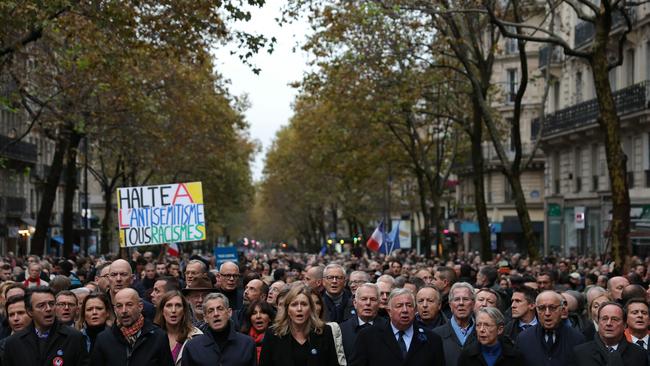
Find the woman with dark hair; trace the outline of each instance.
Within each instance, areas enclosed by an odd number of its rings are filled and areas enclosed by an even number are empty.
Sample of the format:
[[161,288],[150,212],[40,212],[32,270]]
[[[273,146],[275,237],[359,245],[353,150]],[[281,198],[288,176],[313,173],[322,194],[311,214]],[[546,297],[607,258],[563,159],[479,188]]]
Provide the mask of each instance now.
[[331,328],[320,319],[314,310],[315,304],[311,296],[312,290],[304,284],[292,286],[284,299],[273,324],[264,337],[259,363],[260,366],[305,365],[309,366],[332,365],[339,365],[337,353]]
[[323,304],[323,300],[321,296],[318,292],[312,291],[311,293],[311,297],[313,301],[314,305],[314,311],[318,317],[318,318],[324,322],[327,322],[325,309],[324,308]]
[[257,352],[257,361],[259,362],[263,339],[266,332],[272,323],[275,317],[275,311],[271,304],[265,301],[258,300],[250,304],[247,308],[245,314],[247,320],[241,330],[241,333],[248,334],[255,341]]
[[197,335],[203,334],[199,329],[192,325],[191,312],[189,304],[180,291],[169,291],[162,296],[158,305],[156,314],[153,322],[167,332],[170,348],[175,365],[180,365],[183,351],[187,341]]
[[89,354],[93,349],[97,336],[107,327],[112,325],[114,318],[109,298],[106,294],[98,292],[94,292],[87,295],[83,301],[76,326],[82,333],[85,337],[87,350]]

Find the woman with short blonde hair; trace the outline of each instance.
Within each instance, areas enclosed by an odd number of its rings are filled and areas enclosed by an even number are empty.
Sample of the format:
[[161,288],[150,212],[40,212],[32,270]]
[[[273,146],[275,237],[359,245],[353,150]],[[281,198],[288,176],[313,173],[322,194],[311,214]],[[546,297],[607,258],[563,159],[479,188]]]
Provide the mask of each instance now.
[[259,362],[259,366],[283,366],[288,364],[318,366],[339,365],[337,353],[331,328],[322,321],[316,313],[311,288],[303,284],[292,285],[285,298],[282,306],[279,310],[271,330],[264,338]]

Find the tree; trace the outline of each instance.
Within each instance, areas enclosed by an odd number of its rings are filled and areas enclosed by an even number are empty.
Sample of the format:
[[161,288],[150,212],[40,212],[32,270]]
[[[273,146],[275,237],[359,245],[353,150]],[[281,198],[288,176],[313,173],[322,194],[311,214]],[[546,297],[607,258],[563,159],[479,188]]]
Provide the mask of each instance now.
[[[620,132],[621,125],[608,76],[610,70],[622,64],[624,48],[628,34],[632,28],[631,10],[639,4],[635,2],[627,2],[604,0],[598,4],[585,0],[559,0],[549,1],[542,18],[554,18],[560,10],[564,9],[581,21],[592,25],[594,30],[593,40],[588,43],[587,47],[576,47],[571,45],[561,33],[549,27],[550,22],[530,24],[503,11],[496,2],[487,1],[483,4],[492,21],[505,36],[525,41],[545,43],[560,47],[566,55],[585,60],[591,69],[600,113],[597,122],[604,136],[605,150],[610,182],[613,209],[609,234],[611,242],[611,256],[618,270],[628,268],[631,250],[629,238],[630,226],[630,208],[629,185],[627,177],[626,157],[622,149]],[[622,19],[623,31],[615,35],[611,35],[617,19]],[[512,0],[513,8],[524,6],[519,0]],[[514,27],[519,31],[513,32],[507,27]]]

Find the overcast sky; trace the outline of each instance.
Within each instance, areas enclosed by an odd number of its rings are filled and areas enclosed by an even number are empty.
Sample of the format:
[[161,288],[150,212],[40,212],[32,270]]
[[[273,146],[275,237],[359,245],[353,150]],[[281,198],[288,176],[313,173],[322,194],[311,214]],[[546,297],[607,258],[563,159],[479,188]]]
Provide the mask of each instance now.
[[251,126],[250,131],[252,138],[258,140],[263,149],[257,156],[253,168],[253,178],[257,181],[261,178],[265,154],[280,127],[287,124],[292,113],[291,107],[296,91],[287,84],[301,79],[307,63],[308,55],[299,49],[293,52],[296,42],[303,42],[309,28],[305,21],[279,27],[274,19],[280,16],[280,9],[284,1],[280,0],[268,0],[266,5],[260,9],[253,9],[251,22],[239,25],[237,29],[265,34],[269,38],[276,37],[277,41],[274,52],[269,55],[266,51],[254,56],[253,63],[262,70],[259,75],[255,74],[235,56],[230,54],[232,45],[215,51],[217,70],[226,78],[231,80],[230,91],[236,95],[248,94],[251,107],[246,113],[246,117]]

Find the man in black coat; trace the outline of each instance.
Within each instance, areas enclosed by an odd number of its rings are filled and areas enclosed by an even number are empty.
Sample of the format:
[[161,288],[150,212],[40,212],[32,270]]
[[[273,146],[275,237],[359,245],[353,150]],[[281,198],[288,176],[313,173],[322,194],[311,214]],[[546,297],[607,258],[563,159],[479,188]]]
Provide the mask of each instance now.
[[203,306],[204,315],[208,328],[204,334],[196,336],[187,342],[180,363],[185,366],[217,365],[230,366],[255,366],[257,357],[255,344],[252,338],[236,331],[233,324],[230,320],[232,313],[228,298],[222,293],[213,293],[206,296]]
[[613,302],[602,304],[598,311],[598,335],[594,340],[575,347],[570,361],[572,366],[622,366],[626,365],[643,366],[648,366],[648,361],[645,350],[628,342],[624,335],[626,320],[626,315],[624,309],[620,304]]
[[330,264],[324,268],[323,286],[326,288],[323,296],[323,304],[325,308],[326,319],[329,321],[333,321],[341,324],[349,315],[346,311],[352,303],[352,299],[350,293],[345,290],[346,278],[344,268],[337,264]]
[[117,320],[113,326],[101,332],[97,337],[95,345],[91,355],[91,365],[96,366],[131,365],[136,366],[174,366],[167,336],[165,332],[144,318],[142,314],[143,304],[136,290],[126,287],[115,294],[114,299],[114,307]]
[[511,299],[511,309],[512,319],[505,325],[504,335],[510,338],[514,342],[519,334],[525,330],[538,324],[535,308],[535,302],[537,294],[536,290],[526,286],[522,286],[514,290]]
[[536,307],[538,314],[539,323],[535,326],[528,329],[520,333],[516,341],[518,348],[522,350],[524,355],[527,366],[564,366],[568,364],[569,358],[575,346],[584,343],[584,336],[576,330],[564,324],[562,320],[563,303],[564,303],[562,296],[555,291],[547,290],[538,295],[536,301]]
[[434,329],[447,323],[448,319],[446,317],[441,311],[441,303],[440,292],[432,286],[427,285],[419,290],[416,295],[416,302],[417,310],[415,323],[418,328],[424,328],[433,331]]
[[445,362],[441,338],[431,331],[414,327],[415,311],[415,297],[409,289],[399,288],[392,291],[389,300],[389,311],[390,323],[385,326],[374,326],[363,329],[359,333],[355,345],[356,349],[349,364],[353,366],[412,365],[443,366]]
[[388,323],[385,319],[377,316],[379,305],[379,291],[376,284],[364,283],[358,287],[354,301],[355,313],[352,317],[340,324],[344,351],[347,360],[351,360],[356,340],[360,330],[370,326],[386,327]]
[[1,365],[10,366],[39,366],[88,365],[88,356],[84,337],[80,332],[70,327],[57,323],[54,313],[55,297],[52,289],[45,287],[35,287],[26,291],[25,298],[25,308],[33,320],[31,325],[9,337],[6,341],[5,350]]

